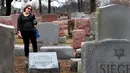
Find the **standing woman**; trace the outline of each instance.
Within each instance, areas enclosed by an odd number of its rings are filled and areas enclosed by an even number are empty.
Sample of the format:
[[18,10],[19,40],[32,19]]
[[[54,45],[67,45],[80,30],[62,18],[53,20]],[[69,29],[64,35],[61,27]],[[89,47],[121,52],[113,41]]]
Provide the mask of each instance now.
[[35,25],[33,21],[35,20],[35,16],[34,15],[33,16],[31,12],[32,10],[32,6],[30,5],[28,5],[24,7],[24,11],[19,15],[18,20],[17,28],[19,35],[20,33],[23,39],[24,45],[25,58],[26,57],[25,59],[28,59],[29,53],[29,41],[30,39],[33,47],[33,52],[37,52],[37,48],[36,33],[35,28],[37,24],[36,22]]

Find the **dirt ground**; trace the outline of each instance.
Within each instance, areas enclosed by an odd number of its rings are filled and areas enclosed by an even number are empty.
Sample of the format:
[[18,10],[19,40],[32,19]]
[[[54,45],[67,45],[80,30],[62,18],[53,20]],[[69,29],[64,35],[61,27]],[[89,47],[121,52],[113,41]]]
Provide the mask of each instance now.
[[[25,71],[24,57],[22,56],[20,57],[14,57],[14,69],[15,73],[27,73],[26,69]],[[60,68],[60,73],[75,73],[77,72],[72,72],[69,70],[68,70],[70,66],[71,62],[70,60],[59,60],[60,66],[61,70]]]

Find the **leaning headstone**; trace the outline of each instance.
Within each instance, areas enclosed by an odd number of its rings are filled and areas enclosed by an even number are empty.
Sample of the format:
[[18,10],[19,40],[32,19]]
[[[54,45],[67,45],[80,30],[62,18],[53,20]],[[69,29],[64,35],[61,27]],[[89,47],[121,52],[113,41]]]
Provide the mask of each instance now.
[[7,25],[3,24],[0,24],[0,32],[1,30],[0,35],[0,73],[14,73],[14,69],[13,64],[14,66],[13,61],[13,57],[14,43],[14,27],[12,26]]
[[97,10],[98,15],[98,19],[96,23],[98,23],[97,26],[98,30],[96,30],[97,32],[96,39],[99,40],[107,38],[120,39],[130,39],[130,32],[129,34],[130,28],[129,30],[130,26],[130,20],[129,22],[130,16],[130,8],[126,6],[120,5],[119,5],[112,4],[107,6],[101,7],[100,6]]
[[50,22],[42,22],[40,23],[39,21],[37,28],[39,32],[40,37],[37,39],[39,43],[40,42],[49,43],[53,43],[57,44],[58,42],[58,33],[59,29],[58,25],[55,24]]
[[37,53],[29,53],[29,72],[27,73],[59,73],[59,68],[58,63],[57,56],[56,52],[39,52]]
[[101,41],[98,41],[94,42],[96,41],[85,42],[85,43],[82,48],[82,54],[81,58],[82,56],[81,62],[82,60],[82,73],[130,73],[130,48],[129,50],[130,46],[130,41],[126,39],[105,39]]

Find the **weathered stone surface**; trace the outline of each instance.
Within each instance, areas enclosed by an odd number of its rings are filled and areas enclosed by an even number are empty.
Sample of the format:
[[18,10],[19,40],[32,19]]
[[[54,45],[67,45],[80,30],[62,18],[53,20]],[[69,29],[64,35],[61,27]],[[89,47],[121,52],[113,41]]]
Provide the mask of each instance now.
[[37,28],[40,36],[37,40],[38,42],[51,43],[58,43],[58,33],[59,29],[58,25],[55,24],[50,22],[44,22],[40,23],[39,21]]
[[4,24],[0,24],[0,32],[1,30],[0,35],[0,73],[14,73],[13,63],[14,61],[13,62],[13,57],[14,43],[14,27]]
[[59,40],[58,38],[59,43],[66,44],[67,38],[66,36],[61,36],[63,37],[59,37]]
[[130,71],[130,57],[129,59],[130,53],[129,54],[130,50],[129,48],[130,46],[130,41],[125,39],[104,39],[106,40],[98,41],[91,41],[85,42],[85,43],[82,48],[82,73],[120,73],[124,72],[125,73],[129,73]]
[[85,36],[90,36],[90,27],[91,25],[90,18],[78,18],[80,19],[75,19],[75,24],[74,29],[76,30],[77,29],[81,29],[85,31]]
[[77,49],[76,50],[76,56],[77,58],[81,58],[81,48]]
[[0,16],[0,23],[8,25],[12,25],[13,27],[12,23],[12,20],[10,16]]
[[90,18],[79,18],[75,19],[70,19],[68,22],[68,35],[72,36],[71,35],[72,31],[74,30],[81,29],[85,31],[85,36],[90,36],[91,32],[90,34],[91,23]]
[[82,73],[82,65],[81,61],[78,61],[78,67],[77,71],[78,73]]
[[[15,44],[14,51],[14,56],[25,56],[24,51],[24,45],[20,44]],[[29,50],[32,51],[34,50],[30,47]]]
[[130,32],[129,34],[130,28],[130,20],[129,22],[130,16],[130,8],[126,6],[121,5],[117,5],[114,4],[110,5],[98,8],[97,10],[98,14],[98,15],[97,19],[98,17],[97,23],[99,24],[96,24],[98,29],[95,31],[97,31],[96,38],[97,40],[101,40],[106,38],[121,39],[130,39]]
[[52,22],[58,25],[59,25],[59,33],[58,34],[60,37],[65,36],[64,25],[65,25],[63,21],[54,21]]
[[12,24],[15,28],[16,30],[17,28],[17,23],[18,19],[17,21],[19,14],[12,14],[11,16],[12,20]]
[[28,68],[29,72],[30,73],[60,73],[59,67],[58,63],[57,56],[56,52],[38,52],[36,53],[29,53],[29,70]]
[[73,48],[76,49],[81,48],[81,42],[84,42],[85,40],[85,31],[81,29],[76,29],[78,30],[73,30],[72,35],[72,40]]

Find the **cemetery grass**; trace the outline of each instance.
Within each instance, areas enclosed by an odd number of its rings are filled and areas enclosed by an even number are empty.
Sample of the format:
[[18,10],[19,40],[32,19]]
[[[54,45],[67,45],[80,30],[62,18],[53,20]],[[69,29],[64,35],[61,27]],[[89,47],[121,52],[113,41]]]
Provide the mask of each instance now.
[[[26,69],[25,71],[24,57],[25,56],[21,56],[19,57],[14,57],[14,69],[15,73],[27,73]],[[60,73],[75,73],[77,72],[73,72],[69,70],[71,62],[71,60],[59,60],[60,66]],[[19,38],[15,36],[16,40],[15,38],[15,44],[23,44],[23,43],[22,39],[19,39]],[[67,44],[72,45],[72,41],[69,37],[67,40]]]

